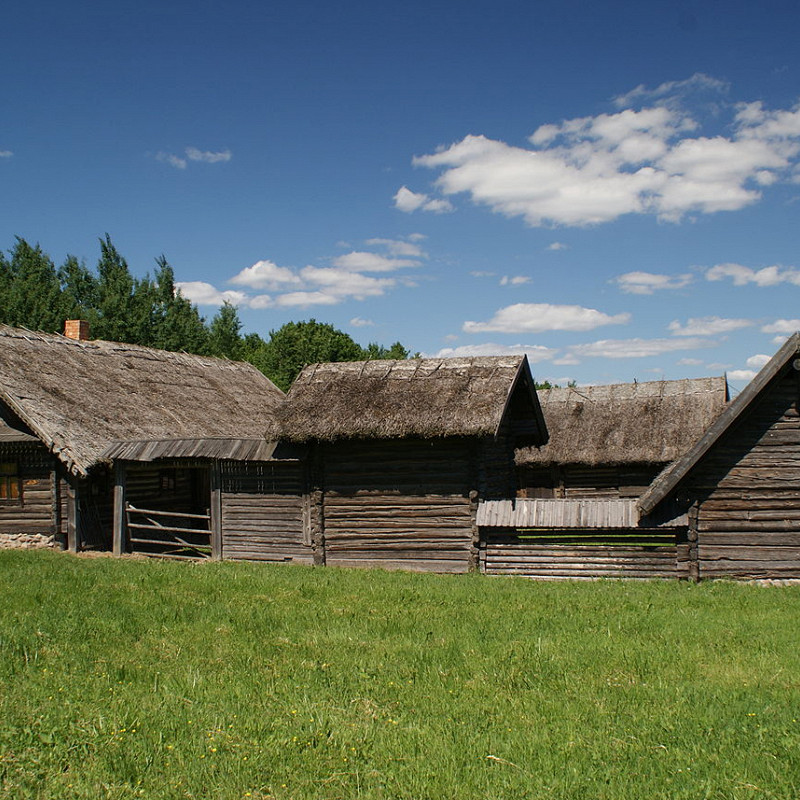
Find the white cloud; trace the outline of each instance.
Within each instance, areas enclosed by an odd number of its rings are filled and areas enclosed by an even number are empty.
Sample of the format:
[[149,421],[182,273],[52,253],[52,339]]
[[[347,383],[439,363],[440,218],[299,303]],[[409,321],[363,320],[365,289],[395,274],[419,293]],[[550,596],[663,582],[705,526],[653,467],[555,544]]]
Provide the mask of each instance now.
[[0,150],[0,158],[10,158],[13,156],[13,152],[9,150]]
[[505,355],[526,355],[531,363],[552,360],[558,351],[554,349],[539,345],[503,345],[495,343],[485,343],[483,344],[467,345],[451,348],[442,348],[431,357],[447,358],[452,357],[471,357]]
[[228,150],[216,152],[206,151],[202,151],[194,147],[187,147],[185,151],[187,158],[192,161],[210,163],[217,163],[230,161],[232,157],[232,153]]
[[275,305],[279,307],[307,307],[317,305],[334,305],[340,302],[342,298],[320,291],[299,291],[285,294],[278,297],[275,301]]
[[557,241],[556,241],[548,245],[546,249],[549,251],[559,251],[568,249],[568,245]]
[[380,246],[385,247],[391,256],[402,256],[416,258],[420,257],[424,259],[427,255],[416,242],[411,236],[409,241],[393,239],[379,238],[367,239],[366,244],[372,246]]
[[226,301],[235,305],[249,305],[248,297],[244,292],[234,291],[220,291],[209,283],[200,281],[190,281],[188,282],[176,282],[176,287],[182,295],[197,305],[221,305]]
[[761,332],[766,333],[776,333],[790,335],[799,330],[800,330],[800,319],[779,319],[774,322],[766,325],[761,328]]
[[765,365],[771,358],[771,355],[761,354],[757,354],[748,358],[746,361],[747,366],[754,369],[759,369]]
[[757,270],[735,263],[724,263],[712,267],[706,271],[706,279],[712,281],[719,281],[730,277],[733,281],[734,285],[741,286],[753,283],[761,287],[773,286],[783,283],[789,283],[795,285],[800,285],[800,270],[775,266],[770,266]]
[[178,169],[186,169],[187,165],[187,160],[170,153],[159,151],[155,157],[158,161],[169,164],[171,166]]
[[675,363],[680,366],[700,366],[703,362],[701,359],[688,357],[680,359]]
[[389,278],[377,278],[345,270],[333,268],[320,268],[308,266],[301,270],[300,275],[306,283],[315,286],[329,296],[340,299],[351,297],[362,300],[370,296],[381,296],[387,289],[396,285],[396,280]]
[[676,276],[671,276],[640,271],[635,271],[620,275],[613,280],[623,292],[632,294],[645,295],[651,295],[660,290],[677,290],[685,287],[692,282],[692,277],[689,273]]
[[578,331],[588,331],[604,325],[627,323],[630,319],[630,313],[609,315],[594,309],[573,305],[535,304],[519,303],[499,309],[489,322],[480,322],[468,321],[464,323],[463,330],[468,333],[500,332],[505,333],[534,333],[559,330]]
[[403,185],[394,195],[395,207],[400,210],[407,213],[411,213],[418,210],[428,211],[436,213],[446,213],[453,210],[452,204],[446,199],[431,198],[426,193],[415,193]]
[[421,262],[415,259],[387,257],[377,253],[362,251],[353,251],[347,254],[336,257],[332,262],[334,266],[347,270],[357,272],[363,271],[374,272],[389,272],[400,268],[421,266]]
[[473,277],[479,278],[488,277],[494,277],[497,273],[490,271],[485,271],[475,270],[468,273]]
[[255,289],[268,289],[273,291],[301,284],[301,279],[291,269],[279,266],[268,260],[261,260],[249,267],[244,269],[230,279],[230,283],[249,287]]
[[757,373],[753,370],[737,369],[739,370],[733,370],[727,373],[727,379],[734,381],[749,381],[753,379]]
[[569,352],[577,358],[634,358],[651,357],[674,351],[695,349],[712,346],[717,343],[712,340],[701,338],[669,339],[650,339],[635,338],[624,340],[601,340],[591,343],[569,346]]
[[682,324],[676,319],[667,326],[674,336],[705,336],[721,334],[753,325],[752,320],[742,319],[727,319],[713,316],[698,318],[689,318],[685,324]]
[[370,327],[376,324],[371,320],[358,317],[354,317],[350,319],[349,324],[354,327]]
[[515,286],[522,285],[531,282],[532,278],[528,276],[503,276],[500,281],[500,286],[508,286],[506,285]]
[[[472,134],[431,154],[416,157],[413,163],[439,171],[435,185],[443,195],[467,194],[473,202],[509,217],[521,217],[531,226],[555,225],[578,226],[610,222],[625,214],[650,214],[675,223],[688,214],[739,210],[760,200],[762,189],[781,180],[790,180],[800,149],[800,110],[765,111],[760,104],[725,108],[731,118],[725,135],[697,135],[699,123],[684,106],[687,95],[703,90],[719,93],[726,88],[722,82],[699,73],[687,81],[665,83],[652,92],[640,87],[617,101],[620,107],[647,100],[651,105],[637,109],[625,107],[615,113],[571,119],[540,126],[529,138],[530,147],[522,147]],[[409,211],[427,207],[429,195],[413,193],[404,186],[395,196],[396,207]]]

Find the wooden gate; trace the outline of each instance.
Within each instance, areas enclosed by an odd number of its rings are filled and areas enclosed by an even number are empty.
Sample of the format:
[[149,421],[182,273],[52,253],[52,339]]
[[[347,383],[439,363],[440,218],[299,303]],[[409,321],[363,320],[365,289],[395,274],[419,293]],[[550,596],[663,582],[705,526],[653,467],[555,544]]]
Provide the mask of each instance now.
[[176,512],[140,508],[126,502],[125,506],[128,541],[132,552],[155,557],[188,559],[207,558],[212,556],[211,535],[211,515]]

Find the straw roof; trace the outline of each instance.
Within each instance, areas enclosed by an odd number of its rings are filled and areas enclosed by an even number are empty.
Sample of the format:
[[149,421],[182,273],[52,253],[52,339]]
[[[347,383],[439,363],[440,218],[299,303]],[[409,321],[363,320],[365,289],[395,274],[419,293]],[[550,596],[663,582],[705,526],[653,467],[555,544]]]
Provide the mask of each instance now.
[[382,360],[360,362],[317,364],[306,367],[294,382],[283,405],[276,414],[281,437],[293,441],[408,437],[425,438],[495,435],[509,415],[508,410],[513,395],[514,416],[523,413],[534,432],[528,437],[535,441],[546,441],[546,431],[527,360],[524,356],[438,359]]
[[540,449],[528,448],[517,451],[517,463],[541,466],[560,464],[606,465],[640,463],[663,464],[678,458],[690,448],[723,410],[728,399],[726,379],[721,377],[539,390],[539,398],[550,435],[549,443]]
[[775,381],[793,370],[800,371],[800,332],[795,332],[781,347],[745,388],[725,409],[697,441],[681,457],[662,472],[639,499],[638,504],[643,514],[650,513],[676,489],[680,483],[701,461],[721,437],[738,423],[755,402],[757,402]]
[[82,475],[103,459],[104,450],[114,441],[229,439],[262,439],[274,408],[283,400],[283,393],[251,365],[207,357],[162,351],[133,345],[101,341],[79,341],[52,334],[37,333],[0,325],[0,398],[72,472]]

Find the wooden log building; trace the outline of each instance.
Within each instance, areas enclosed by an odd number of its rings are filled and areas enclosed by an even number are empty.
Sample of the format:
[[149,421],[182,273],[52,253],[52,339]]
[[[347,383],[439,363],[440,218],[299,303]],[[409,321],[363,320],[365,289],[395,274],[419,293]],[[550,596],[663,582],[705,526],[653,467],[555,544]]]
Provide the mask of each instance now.
[[[264,557],[311,562],[310,547],[302,541],[302,453],[266,441],[263,434],[284,394],[251,365],[130,345],[32,332],[0,325],[0,533],[40,532],[53,534],[74,551],[84,548],[104,548],[113,550],[193,556]],[[67,327],[76,337],[86,336],[85,325]]]
[[637,501],[642,514],[658,513],[666,504],[677,503],[689,514],[690,569],[693,577],[770,578],[800,578],[800,333],[791,337],[743,391],[730,404],[693,447],[663,472]]
[[514,447],[540,445],[548,438],[526,357],[492,357],[320,364],[305,368],[289,391],[286,403],[277,410],[277,439],[309,446],[309,484],[311,537],[317,563],[345,566],[374,566],[444,572],[465,572],[477,566],[479,546],[477,511],[480,500],[512,496],[515,490]]
[[519,488],[516,499],[487,504],[480,510],[481,542],[481,570],[494,574],[515,574],[541,578],[654,577],[688,577],[687,516],[668,504],[656,514],[641,518],[636,501],[663,468],[688,450],[725,408],[728,398],[726,378],[710,378],[540,390],[539,397],[550,435],[549,442],[540,448],[522,448],[516,454]]

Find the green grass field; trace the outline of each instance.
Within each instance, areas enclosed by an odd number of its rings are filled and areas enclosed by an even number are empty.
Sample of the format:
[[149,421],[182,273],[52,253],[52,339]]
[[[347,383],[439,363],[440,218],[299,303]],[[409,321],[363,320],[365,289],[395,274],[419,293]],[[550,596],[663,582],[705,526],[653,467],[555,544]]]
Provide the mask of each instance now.
[[129,559],[80,558],[61,553],[0,551],[0,798],[488,798],[607,798],[611,800],[663,798],[800,798],[800,587],[766,587],[728,583],[629,582],[547,583],[479,576],[444,576],[230,563],[170,563]]

